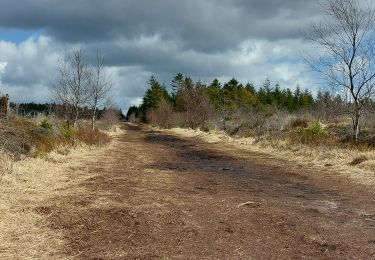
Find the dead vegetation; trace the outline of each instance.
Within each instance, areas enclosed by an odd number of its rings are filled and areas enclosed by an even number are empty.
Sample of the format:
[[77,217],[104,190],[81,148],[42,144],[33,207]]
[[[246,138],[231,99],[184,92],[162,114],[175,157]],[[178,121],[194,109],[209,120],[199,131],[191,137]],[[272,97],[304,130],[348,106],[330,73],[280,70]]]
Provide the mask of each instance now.
[[26,118],[18,117],[12,117],[12,118],[0,121],[0,150],[16,158],[20,158],[23,156],[40,156],[48,153],[60,146],[73,146],[81,144],[92,145],[102,145],[106,144],[110,141],[110,137],[104,132],[97,129],[93,130],[87,127],[76,129],[65,123],[60,121],[54,121],[44,118],[40,123]]
[[53,258],[64,259],[71,259],[60,254],[62,248],[64,244],[62,233],[51,229],[44,224],[45,219],[36,208],[42,206],[45,201],[59,195],[73,183],[80,180],[79,176],[73,179],[69,177],[72,166],[80,162],[80,158],[88,154],[93,154],[106,148],[98,148],[109,143],[113,134],[89,127],[76,129],[61,121],[53,118],[31,119],[13,116],[0,120],[0,209],[1,213],[0,220],[0,259],[49,259]]
[[[99,149],[98,145],[108,144],[111,136],[120,134],[121,132],[102,133],[98,130],[84,129],[78,129],[74,135],[74,140],[64,141],[61,136],[61,129],[57,129],[53,134],[36,123],[25,119],[16,118],[2,124],[1,133],[16,129],[19,131],[7,137],[8,143],[2,143],[3,150],[0,154],[0,207],[1,214],[0,219],[0,259],[74,259],[74,257],[62,254],[65,243],[63,232],[55,230],[47,225],[44,214],[41,210],[47,201],[57,196],[61,196],[70,191],[71,187],[89,177],[85,174],[77,175],[73,169],[84,166],[85,157],[93,157],[100,156],[112,146],[103,146]],[[76,188],[74,192],[79,196],[82,189]],[[46,153],[46,147],[53,147],[50,152]]]

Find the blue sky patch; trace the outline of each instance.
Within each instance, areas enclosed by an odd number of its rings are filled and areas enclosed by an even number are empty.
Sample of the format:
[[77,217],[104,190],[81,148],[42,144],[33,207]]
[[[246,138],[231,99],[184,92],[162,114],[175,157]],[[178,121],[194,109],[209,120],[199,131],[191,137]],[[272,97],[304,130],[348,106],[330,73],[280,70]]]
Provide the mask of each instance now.
[[0,29],[0,41],[5,41],[12,42],[18,44],[33,36],[38,36],[42,34],[42,31],[40,30],[34,31],[36,30],[25,30],[5,29]]

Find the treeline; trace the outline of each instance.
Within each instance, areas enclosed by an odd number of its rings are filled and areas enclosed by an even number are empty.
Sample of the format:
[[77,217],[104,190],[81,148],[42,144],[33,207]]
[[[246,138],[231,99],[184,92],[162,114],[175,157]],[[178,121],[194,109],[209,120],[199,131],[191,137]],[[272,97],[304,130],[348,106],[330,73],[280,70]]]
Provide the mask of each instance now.
[[[12,113],[24,117],[33,117],[42,115],[45,116],[55,116],[58,118],[64,118],[66,110],[70,110],[73,109],[66,106],[68,105],[62,105],[54,103],[36,103],[32,102],[28,103],[16,103],[12,102],[10,105]],[[118,118],[123,119],[125,117],[120,109],[111,107],[112,108],[102,108],[104,109],[97,108],[96,115],[98,119],[105,117],[109,113],[118,115]],[[79,119],[84,119],[88,120],[91,119],[92,111],[91,107],[79,107],[80,115]]]
[[16,114],[21,116],[30,117],[35,116],[39,114],[49,115],[53,113],[56,111],[56,107],[57,105],[53,103],[36,103],[32,102],[28,103],[13,103],[13,101],[10,105],[12,112]]
[[[179,73],[174,78],[171,83],[171,92],[168,92],[167,87],[161,84],[152,76],[148,83],[149,87],[144,96],[142,104],[138,107],[134,106],[129,108],[126,118],[134,120],[137,119],[147,123],[163,123],[155,121],[166,121],[162,118],[169,118],[173,117],[172,113],[184,113],[184,123],[179,119],[173,118],[174,121],[181,125],[192,127],[197,127],[214,116],[220,115],[224,118],[253,111],[269,113],[273,110],[284,110],[290,112],[321,110],[321,116],[334,116],[343,109],[346,103],[339,95],[335,96],[327,92],[318,92],[315,98],[308,89],[301,89],[298,85],[294,91],[288,88],[283,89],[277,84],[273,86],[268,78],[258,89],[251,83],[243,84],[239,82],[234,78],[223,84],[216,78],[211,84],[206,85],[199,81],[195,83],[190,77],[186,77]],[[163,126],[169,126],[169,123]]]

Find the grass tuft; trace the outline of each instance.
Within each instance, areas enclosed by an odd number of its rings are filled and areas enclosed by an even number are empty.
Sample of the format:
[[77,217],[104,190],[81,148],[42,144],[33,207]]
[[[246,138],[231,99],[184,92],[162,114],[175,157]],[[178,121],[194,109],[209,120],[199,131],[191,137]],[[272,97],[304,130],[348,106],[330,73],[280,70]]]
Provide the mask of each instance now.
[[349,163],[349,165],[354,166],[356,166],[370,159],[367,158],[369,157],[364,156],[360,156],[355,158],[354,158],[352,162]]

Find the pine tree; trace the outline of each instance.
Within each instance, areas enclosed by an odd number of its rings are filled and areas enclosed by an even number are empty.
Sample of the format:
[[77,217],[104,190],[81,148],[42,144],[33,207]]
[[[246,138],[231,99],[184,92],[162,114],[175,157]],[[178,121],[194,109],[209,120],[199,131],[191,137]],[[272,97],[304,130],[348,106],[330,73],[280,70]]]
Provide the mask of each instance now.
[[140,109],[143,114],[143,120],[145,120],[145,116],[147,111],[150,109],[154,109],[158,107],[162,101],[170,102],[171,98],[168,93],[165,87],[166,86],[161,85],[155,78],[153,75],[148,82],[149,88],[144,95],[142,104],[140,107]]
[[172,90],[172,97],[175,97],[179,91],[183,88],[184,84],[184,76],[180,73],[178,73],[173,79],[171,84]]
[[210,100],[216,109],[222,109],[223,105],[222,91],[222,87],[221,84],[218,79],[215,78],[211,84],[207,87],[207,93]]

